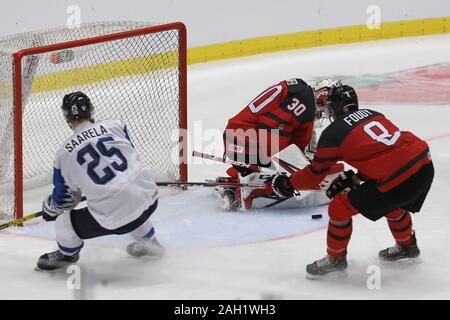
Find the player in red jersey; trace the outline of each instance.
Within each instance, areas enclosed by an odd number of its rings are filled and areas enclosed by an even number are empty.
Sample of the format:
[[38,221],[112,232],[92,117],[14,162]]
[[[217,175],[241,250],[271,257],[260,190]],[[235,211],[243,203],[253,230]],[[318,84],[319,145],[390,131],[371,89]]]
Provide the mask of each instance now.
[[[272,156],[280,151],[293,144],[303,151],[308,147],[306,151],[311,155],[314,151],[317,141],[314,135],[314,126],[316,118],[316,99],[314,89],[301,79],[288,79],[268,88],[259,95],[235,116],[230,119],[224,132],[224,144],[225,152],[224,156],[232,160],[248,164],[255,164],[262,167],[268,167]],[[246,191],[242,189],[225,188],[219,190],[219,202],[223,208],[232,210],[240,208],[250,209],[254,198],[268,196],[276,201],[276,197],[272,193],[271,188]],[[230,177],[227,181],[240,182],[260,180],[259,183],[264,183],[266,178],[261,179],[251,170],[239,166],[235,166],[227,171]],[[332,85],[328,81],[325,85]]]
[[381,261],[393,261],[416,258],[420,253],[412,226],[411,214],[420,210],[431,186],[434,174],[434,170],[427,143],[408,131],[401,131],[381,113],[367,109],[359,109],[357,96],[352,87],[344,85],[331,90],[326,109],[333,121],[323,132],[319,140],[316,153],[310,165],[292,175],[290,179],[283,176],[277,176],[272,181],[275,190],[289,196],[294,189],[307,189],[316,187],[336,161],[344,161],[358,170],[357,175],[350,170],[345,172],[332,184],[327,193],[332,199],[328,208],[329,218],[327,241],[327,256],[307,266],[307,278],[321,277],[331,272],[345,272],[347,266],[346,253],[352,230],[352,216],[359,213],[374,221],[386,216],[391,231],[397,244],[378,253]]
[[281,82],[265,90],[236,115],[229,120],[224,133],[224,139],[225,155],[229,158],[236,161],[264,166],[269,164],[271,156],[291,144],[296,144],[302,151],[309,144],[313,131],[316,109],[314,91],[307,83],[300,79],[290,79]]

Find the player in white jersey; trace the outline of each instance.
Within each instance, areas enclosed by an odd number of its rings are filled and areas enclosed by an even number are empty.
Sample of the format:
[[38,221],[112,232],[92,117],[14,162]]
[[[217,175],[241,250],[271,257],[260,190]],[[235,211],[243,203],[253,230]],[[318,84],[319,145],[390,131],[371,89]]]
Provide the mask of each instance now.
[[[127,252],[134,257],[146,255],[161,257],[164,253],[164,249],[156,239],[154,228],[149,218],[156,208],[158,201],[158,189],[152,178],[151,171],[144,167],[128,135],[126,126],[122,121],[113,119],[93,122],[93,106],[89,98],[82,92],[75,92],[64,96],[62,107],[65,119],[74,132],[64,143],[57,153],[54,161],[53,192],[43,203],[43,218],[47,221],[55,220],[56,238],[59,250],[40,256],[37,265],[38,269],[53,270],[77,261],[84,240],[112,234],[130,234],[136,241],[127,246]],[[74,209],[82,199],[82,193],[86,198],[88,207],[81,209]]]

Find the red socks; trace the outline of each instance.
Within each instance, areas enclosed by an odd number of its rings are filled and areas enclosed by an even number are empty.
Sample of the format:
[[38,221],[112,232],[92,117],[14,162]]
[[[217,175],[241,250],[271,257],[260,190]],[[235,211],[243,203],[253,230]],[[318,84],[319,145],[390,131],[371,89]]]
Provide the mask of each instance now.
[[392,211],[388,214],[386,216],[390,230],[398,245],[405,246],[411,245],[412,241],[413,241],[412,236],[412,221],[410,213],[402,209],[397,209]]
[[329,221],[327,238],[327,249],[328,255],[336,257],[345,256],[347,252],[347,247],[351,237],[352,231],[352,219],[344,222]]

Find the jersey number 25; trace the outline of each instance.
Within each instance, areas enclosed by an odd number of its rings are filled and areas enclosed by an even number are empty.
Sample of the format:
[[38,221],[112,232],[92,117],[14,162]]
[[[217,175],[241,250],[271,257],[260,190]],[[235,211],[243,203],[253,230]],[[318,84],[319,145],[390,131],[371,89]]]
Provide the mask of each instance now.
[[[94,183],[103,185],[107,183],[113,179],[116,175],[113,170],[116,170],[122,172],[128,169],[128,165],[127,160],[119,149],[112,147],[108,149],[105,144],[105,142],[114,141],[114,137],[104,137],[100,138],[96,144],[96,148],[90,143],[78,151],[77,158],[77,162],[82,166],[86,161],[86,155],[90,154],[89,155],[92,159],[88,164],[87,169],[87,173]],[[95,170],[100,163],[101,156],[107,157],[109,158],[115,156],[120,160],[120,163],[114,162],[102,169],[103,175],[100,176]]]

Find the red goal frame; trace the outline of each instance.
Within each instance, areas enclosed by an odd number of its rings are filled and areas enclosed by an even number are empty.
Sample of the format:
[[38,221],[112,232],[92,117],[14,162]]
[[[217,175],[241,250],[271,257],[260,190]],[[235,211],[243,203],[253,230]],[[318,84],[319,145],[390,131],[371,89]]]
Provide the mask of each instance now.
[[179,116],[180,142],[180,162],[179,166],[180,180],[184,182],[187,181],[188,174],[187,159],[187,139],[186,135],[187,125],[187,33],[186,26],[180,22],[175,22],[161,25],[146,27],[134,30],[93,37],[89,38],[30,48],[21,50],[13,54],[14,104],[14,151],[15,161],[14,165],[15,193],[15,208],[16,220],[23,217],[23,158],[22,112],[23,108],[22,93],[22,61],[23,57],[30,55],[62,50],[82,46],[127,38],[134,37],[146,34],[177,29],[179,33],[179,99],[180,103]]

